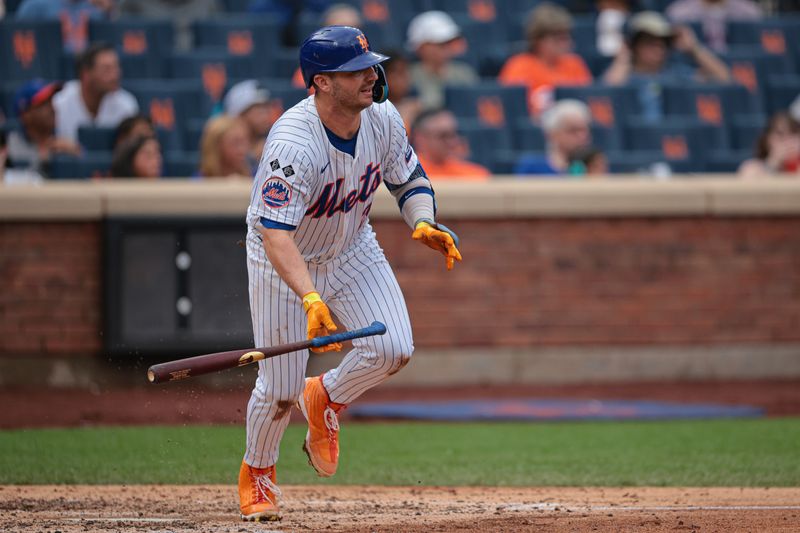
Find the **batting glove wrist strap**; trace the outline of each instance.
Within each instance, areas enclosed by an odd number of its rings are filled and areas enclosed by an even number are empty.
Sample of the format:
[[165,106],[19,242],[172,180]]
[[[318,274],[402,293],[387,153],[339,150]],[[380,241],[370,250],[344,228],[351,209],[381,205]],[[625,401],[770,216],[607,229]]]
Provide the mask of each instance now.
[[303,310],[307,313],[312,304],[316,302],[323,302],[319,293],[315,291],[311,291],[302,297]]

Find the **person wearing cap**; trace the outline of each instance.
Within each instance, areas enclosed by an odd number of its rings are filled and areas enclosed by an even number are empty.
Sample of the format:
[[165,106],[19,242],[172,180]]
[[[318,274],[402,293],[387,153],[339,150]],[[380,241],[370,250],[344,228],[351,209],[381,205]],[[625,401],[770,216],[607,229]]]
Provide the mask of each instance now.
[[246,80],[236,84],[229,90],[224,99],[223,106],[225,114],[231,117],[241,117],[247,126],[249,137],[249,157],[252,167],[256,167],[261,157],[267,135],[276,117],[276,109],[270,98],[270,92],[255,80]]
[[[659,120],[663,115],[659,84],[660,80],[729,82],[731,78],[729,68],[708,49],[701,44],[691,28],[684,26],[673,27],[659,12],[645,11],[634,15],[630,20],[628,30],[628,43],[622,47],[603,77],[606,84],[613,85],[633,84],[638,89],[640,110],[644,118],[653,121]],[[685,64],[670,61],[670,50],[686,54],[697,64],[697,70]]]
[[572,52],[573,41],[571,36],[572,18],[567,10],[549,2],[543,2],[530,12],[526,22],[526,36],[529,48],[526,52],[517,54],[508,59],[501,70],[498,80],[502,85],[523,85],[527,87],[531,110],[538,114],[538,107],[532,103],[541,89],[551,90],[556,86],[579,86],[592,84],[592,75],[582,58]]
[[21,128],[10,132],[8,138],[8,158],[18,167],[26,168],[45,177],[49,174],[49,165],[52,155],[59,153],[75,155],[80,155],[80,147],[71,140],[57,137],[55,132],[56,114],[53,104],[53,97],[62,87],[60,83],[47,83],[38,78],[25,83],[17,92],[14,101],[14,109],[19,121]]
[[414,17],[409,24],[407,35],[407,46],[420,60],[411,65],[411,79],[424,109],[440,108],[444,103],[444,85],[474,85],[480,80],[473,68],[467,64],[453,59],[465,51],[466,42],[462,36],[460,28],[448,14],[441,11],[426,11]]
[[106,43],[94,43],[88,47],[86,51],[78,57],[76,62],[77,80],[68,81],[60,92],[54,97],[53,102],[56,112],[56,135],[78,143],[78,129],[83,126],[116,128],[123,119],[138,113],[139,109],[138,104],[134,96],[120,87],[121,72],[118,54],[112,46]]

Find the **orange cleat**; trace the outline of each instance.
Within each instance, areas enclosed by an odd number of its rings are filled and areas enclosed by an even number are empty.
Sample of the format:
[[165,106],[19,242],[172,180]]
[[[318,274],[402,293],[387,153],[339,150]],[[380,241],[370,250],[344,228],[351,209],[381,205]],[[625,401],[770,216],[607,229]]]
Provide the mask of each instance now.
[[313,378],[306,378],[305,388],[302,397],[299,402],[299,406],[309,425],[303,448],[309,459],[311,465],[321,477],[330,477],[336,473],[339,451],[338,437],[339,427],[337,413],[344,409],[345,405],[331,402],[322,382],[322,376]]
[[273,521],[280,520],[279,503],[281,496],[281,491],[276,485],[276,471],[274,465],[263,469],[251,467],[243,461],[241,465],[238,482],[241,516],[244,521]]

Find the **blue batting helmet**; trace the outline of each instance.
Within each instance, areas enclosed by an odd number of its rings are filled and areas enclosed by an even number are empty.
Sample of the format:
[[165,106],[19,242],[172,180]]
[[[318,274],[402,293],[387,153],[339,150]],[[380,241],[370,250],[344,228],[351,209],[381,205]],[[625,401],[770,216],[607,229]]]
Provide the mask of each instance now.
[[302,44],[300,50],[300,67],[306,87],[311,87],[313,79],[316,74],[328,72],[352,72],[374,67],[379,77],[373,92],[373,97],[376,102],[384,101],[388,95],[388,88],[380,63],[390,58],[389,57],[372,51],[365,35],[361,30],[347,26],[327,26],[312,33]]

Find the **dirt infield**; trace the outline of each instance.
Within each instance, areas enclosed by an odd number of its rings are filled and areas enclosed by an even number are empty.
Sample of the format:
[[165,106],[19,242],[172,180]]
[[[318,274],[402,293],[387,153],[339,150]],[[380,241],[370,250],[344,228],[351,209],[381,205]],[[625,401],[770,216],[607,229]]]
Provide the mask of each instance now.
[[361,487],[357,486],[284,486],[284,520],[260,525],[238,521],[235,486],[4,486],[0,488],[0,531],[11,532],[164,531],[173,533],[303,531],[404,532],[453,531],[536,531],[551,532],[614,531],[779,532],[800,531],[800,488],[474,488]]

